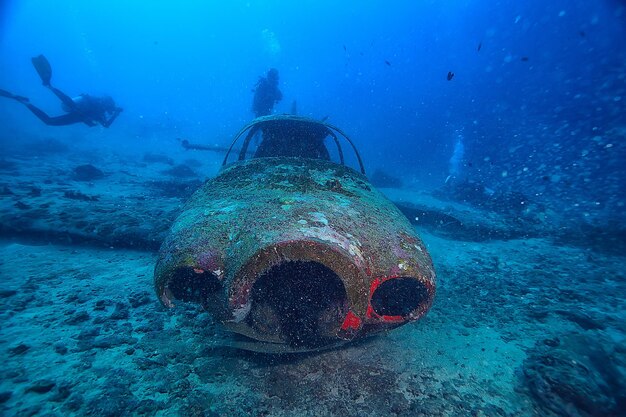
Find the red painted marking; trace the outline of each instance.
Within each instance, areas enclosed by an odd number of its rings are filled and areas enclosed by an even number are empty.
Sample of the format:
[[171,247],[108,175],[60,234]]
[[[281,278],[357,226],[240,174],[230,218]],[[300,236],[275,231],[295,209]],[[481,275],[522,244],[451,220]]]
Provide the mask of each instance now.
[[371,299],[377,287],[382,283],[382,279],[380,278],[375,278],[372,282],[370,286],[369,299],[368,305],[366,313],[366,318],[370,318],[374,317],[379,318],[377,317],[381,317],[376,313],[371,305]]
[[205,272],[203,269],[197,268],[193,268],[193,269],[196,274],[201,274]]
[[382,320],[386,322],[400,322],[405,321],[405,318],[401,316],[394,316],[384,315],[380,317],[382,318]]
[[358,330],[361,324],[361,319],[357,316],[351,311],[349,311],[341,327],[342,331],[343,330],[351,329]]
[[389,276],[376,278],[372,281],[370,288],[370,299],[371,297],[378,286],[387,281],[393,279],[400,277],[396,275],[391,275],[393,276]]
[[391,279],[398,278],[397,276],[391,276],[387,277],[377,278],[372,281],[370,288],[369,300],[368,307],[366,313],[366,318],[370,319],[372,318],[376,318],[386,322],[400,322],[405,321],[405,318],[401,316],[380,315],[375,312],[371,304],[371,299],[375,291],[382,283],[387,281]]
[[378,286],[382,283],[382,279],[380,278],[375,278],[372,282],[370,286],[370,299],[371,297]]

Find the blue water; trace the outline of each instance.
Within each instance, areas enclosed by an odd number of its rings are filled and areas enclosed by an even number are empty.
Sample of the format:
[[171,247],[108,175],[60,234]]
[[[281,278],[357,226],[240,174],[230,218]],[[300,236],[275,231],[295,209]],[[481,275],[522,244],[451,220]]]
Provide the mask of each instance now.
[[[105,247],[117,245],[88,218],[39,217],[39,193],[68,205],[66,186],[79,193],[76,214],[100,200],[105,208],[137,205],[148,239],[130,232],[121,238],[130,248],[152,249],[159,244],[148,229],[168,226],[165,221],[203,179],[217,174],[217,157],[183,151],[180,140],[227,147],[238,130],[253,119],[252,98],[257,79],[271,68],[279,69],[282,98],[273,111],[288,114],[296,101],[299,115],[326,120],[344,131],[357,144],[374,184],[429,196],[404,210],[431,249],[442,285],[430,324],[395,338],[387,369],[356,368],[354,380],[377,401],[371,410],[355,405],[358,397],[340,392],[323,412],[333,415],[382,415],[389,404],[377,396],[379,386],[399,378],[396,389],[419,374],[424,388],[394,415],[493,415],[626,416],[624,302],[626,227],[626,2],[615,0],[392,1],[142,1],[0,0],[0,88],[25,97],[52,116],[63,114],[59,100],[42,85],[30,59],[43,53],[52,65],[54,85],[72,97],[85,93],[110,96],[125,110],[108,129],[80,124],[60,127],[46,126],[18,102],[0,97],[0,209],[2,240],[75,245],[76,261],[63,249],[32,249],[31,259],[61,259],[58,274],[82,281],[76,270],[85,259],[102,259],[95,271],[117,261],[82,252],[81,239],[93,244],[94,235],[105,234]],[[209,358],[195,345],[196,369],[219,368],[218,382],[229,386],[213,390],[214,376],[201,375],[203,389],[212,396],[237,393],[224,402],[203,399],[178,401],[194,388],[168,385],[145,415],[234,415],[241,394],[246,407],[239,415],[295,415],[291,405],[306,415],[320,415],[314,399],[305,401],[308,387],[276,402],[255,387],[319,371],[315,357],[276,368],[243,357]],[[74,415],[116,415],[118,408],[96,402],[101,392],[71,386],[86,399],[62,403],[36,396],[37,388],[23,388],[22,342],[37,356],[37,342],[23,342],[8,330],[0,338],[11,372],[0,392],[0,416],[66,413]],[[164,184],[177,200],[164,209],[159,205],[164,195],[141,194],[141,200],[129,202],[141,180],[159,182],[166,169],[142,160],[147,153],[169,157],[194,169],[195,182]],[[539,382],[544,375],[575,381],[569,370],[584,381],[586,376],[566,358],[570,351],[588,359],[598,384],[560,397]],[[443,332],[462,322],[462,336],[501,331],[485,349],[455,357],[461,343],[447,345],[427,329]],[[102,169],[116,187],[72,182],[71,169],[90,162]],[[5,316],[17,328],[31,322],[27,300],[17,308],[11,292],[2,294]],[[430,342],[444,359],[411,369],[413,356],[402,356],[414,346],[427,349]],[[120,270],[128,276],[149,277],[153,251],[144,263],[125,253]],[[464,389],[459,362],[489,381],[489,393]],[[480,374],[486,363],[509,364],[516,363],[497,375],[526,375],[529,382],[506,382]],[[140,359],[132,387],[150,387],[149,378],[166,378]],[[350,373],[356,350],[320,359],[326,372],[338,360],[341,372]],[[0,259],[5,274],[20,270],[11,260],[28,256],[31,249],[11,248]],[[131,319],[134,327],[143,327],[157,308],[145,302]],[[167,367],[177,365],[176,379],[195,359],[169,354]],[[546,349],[560,345],[549,363],[567,364],[553,372],[544,370]],[[185,322],[180,337],[198,338],[197,323]],[[493,394],[518,383],[532,393]],[[45,267],[33,262],[30,278],[39,283]],[[136,412],[137,405],[118,396],[111,400]],[[136,351],[164,348],[156,338]],[[91,360],[71,358],[72,373]],[[84,220],[86,233],[63,229]],[[499,351],[503,356],[475,359],[483,352]],[[148,278],[141,290],[154,302]],[[427,224],[420,223],[426,212],[438,214]],[[53,281],[56,301],[66,296]],[[245,373],[256,365],[270,373]],[[366,346],[369,367],[377,358]],[[171,352],[189,348],[179,340]],[[95,341],[92,349],[110,360]],[[32,324],[43,335],[49,325]],[[108,314],[119,301],[112,294]],[[592,339],[601,347],[584,350]],[[487,326],[477,332],[472,319]],[[596,415],[589,403],[607,411]],[[616,364],[602,368],[609,356]],[[41,149],[52,144],[62,150]],[[489,409],[480,399],[492,401]]]
[[[623,117],[626,99],[623,77],[618,76],[624,62],[626,31],[623,4],[617,1],[491,2],[476,1],[369,3],[300,2],[289,5],[282,2],[149,2],[62,2],[6,1],[3,11],[0,78],[1,87],[25,96],[54,112],[59,102],[40,86],[29,59],[43,52],[53,65],[55,85],[69,93],[110,94],[126,110],[106,139],[115,142],[120,132],[138,134],[137,140],[123,138],[124,146],[145,146],[145,130],[159,141],[149,146],[168,147],[172,136],[184,136],[214,142],[226,142],[250,116],[251,91],[258,77],[270,67],[279,68],[284,98],[275,111],[288,112],[294,99],[302,116],[325,117],[357,138],[367,160],[402,174],[437,183],[444,179],[457,132],[465,134],[467,155],[479,169],[485,156],[496,158],[512,144],[525,143],[516,137],[541,134],[543,124],[553,133],[565,123],[571,126],[559,135],[573,142],[567,148],[578,147],[592,128],[620,122]],[[32,116],[12,103],[2,102],[3,123],[32,124]],[[445,78],[449,70],[456,75],[450,82]],[[562,139],[556,135],[548,139],[554,143]],[[520,158],[532,153],[525,149]]]

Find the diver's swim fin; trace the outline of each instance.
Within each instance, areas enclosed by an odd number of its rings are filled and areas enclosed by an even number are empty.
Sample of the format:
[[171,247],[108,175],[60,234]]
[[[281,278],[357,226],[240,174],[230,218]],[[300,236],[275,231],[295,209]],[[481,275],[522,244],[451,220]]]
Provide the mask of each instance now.
[[32,62],[41,79],[44,86],[50,86],[50,84],[52,73],[51,67],[47,59],[42,55],[32,58]]
[[29,102],[29,99],[25,97],[16,95],[2,89],[0,89],[0,97],[4,97],[14,99],[20,102],[25,103]]

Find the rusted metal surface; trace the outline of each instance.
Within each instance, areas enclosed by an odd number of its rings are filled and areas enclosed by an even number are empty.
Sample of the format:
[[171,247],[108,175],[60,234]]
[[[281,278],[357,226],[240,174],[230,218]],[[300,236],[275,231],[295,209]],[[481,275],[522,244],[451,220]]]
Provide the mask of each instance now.
[[155,272],[156,292],[164,305],[173,306],[176,299],[200,303],[229,329],[257,341],[285,347],[289,350],[311,350],[358,338],[374,332],[395,327],[422,317],[431,306],[435,292],[435,274],[430,256],[408,221],[399,210],[367,181],[366,177],[347,167],[323,160],[281,157],[253,159],[235,163],[210,180],[187,202],[162,246]]

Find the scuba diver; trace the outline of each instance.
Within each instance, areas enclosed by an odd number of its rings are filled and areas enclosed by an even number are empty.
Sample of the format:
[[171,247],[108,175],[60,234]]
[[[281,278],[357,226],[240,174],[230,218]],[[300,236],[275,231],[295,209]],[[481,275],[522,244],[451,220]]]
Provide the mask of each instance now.
[[254,93],[252,109],[256,117],[266,116],[271,114],[273,110],[274,104],[282,100],[282,94],[278,87],[279,74],[277,69],[271,68],[267,73],[265,77],[260,77],[253,92]]
[[124,109],[116,106],[114,101],[110,96],[96,97],[86,94],[82,94],[75,98],[71,98],[50,84],[52,71],[48,60],[42,55],[32,58],[32,62],[41,79],[44,86],[49,88],[61,101],[63,110],[68,113],[60,116],[51,117],[37,107],[31,104],[28,98],[10,93],[10,92],[0,89],[0,96],[13,99],[23,104],[44,123],[51,126],[61,126],[79,123],[84,123],[91,127],[100,124],[107,129]]
[[[322,124],[310,123],[304,118],[300,118],[296,115],[297,109],[294,101],[291,115],[272,115],[274,104],[282,99],[282,94],[278,88],[278,69],[272,68],[267,73],[265,77],[260,77],[255,87],[252,110],[257,118],[251,123],[257,126],[250,131],[250,136],[246,138],[244,148],[240,154],[240,159],[245,158],[246,154],[253,153],[253,158],[276,157],[294,157],[314,159],[330,160],[330,154],[324,142],[330,134],[329,129]],[[230,149],[217,146],[194,144],[186,140],[181,140],[181,144],[186,150],[224,151],[230,152]],[[257,145],[254,151],[248,151],[248,145],[253,139]]]

